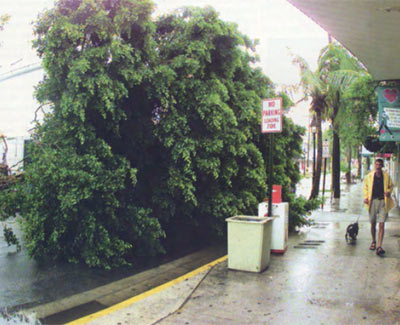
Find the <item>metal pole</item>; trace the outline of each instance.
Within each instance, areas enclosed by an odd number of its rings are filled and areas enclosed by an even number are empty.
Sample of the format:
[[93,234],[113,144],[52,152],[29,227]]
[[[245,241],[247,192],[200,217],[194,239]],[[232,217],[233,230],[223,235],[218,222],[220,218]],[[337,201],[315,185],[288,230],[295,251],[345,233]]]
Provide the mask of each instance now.
[[322,210],[324,206],[324,200],[325,186],[326,174],[327,158],[324,158],[324,166],[323,179],[323,183],[322,200]]
[[272,155],[273,137],[273,133],[271,133],[270,135],[270,139],[269,158],[269,162],[268,181],[269,196],[268,205],[268,216],[271,217],[272,217]]

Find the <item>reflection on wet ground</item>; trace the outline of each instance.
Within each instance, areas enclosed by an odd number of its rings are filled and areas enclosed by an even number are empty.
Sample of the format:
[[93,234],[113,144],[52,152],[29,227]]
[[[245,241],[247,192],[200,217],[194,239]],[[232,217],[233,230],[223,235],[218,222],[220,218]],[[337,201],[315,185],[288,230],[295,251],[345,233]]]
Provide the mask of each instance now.
[[[342,187],[342,199],[333,201],[329,197],[324,208],[313,211],[311,217],[314,221],[311,226],[303,227],[300,231],[289,236],[287,251],[283,254],[273,254],[269,267],[262,273],[242,272],[228,269],[226,262],[218,264],[199,281],[197,286],[193,284],[190,293],[182,298],[183,303],[176,304],[175,300],[182,292],[185,287],[178,287],[172,292],[159,292],[160,296],[152,296],[128,307],[92,321],[88,324],[146,323],[171,324],[308,324],[400,324],[400,277],[399,270],[400,246],[399,233],[400,219],[392,213],[385,227],[384,247],[387,251],[384,257],[378,257],[375,252],[369,249],[371,238],[368,217],[362,203],[362,183]],[[359,218],[359,234],[355,244],[348,244],[345,239],[345,232],[348,224]],[[154,310],[159,311],[171,300],[175,305],[158,318],[145,322],[146,316],[154,314]],[[298,193],[302,190],[308,195],[310,189],[303,184]]]
[[[368,218],[359,203],[352,204],[352,200],[361,201],[361,184],[355,184],[350,187],[339,207],[347,212],[319,210],[311,214],[316,223],[310,227],[305,227],[297,234],[289,236],[288,250],[282,255],[273,255],[268,269],[260,275],[227,270],[226,264],[217,265],[204,280],[183,308],[157,323],[162,324],[219,324],[223,323],[236,324],[381,324],[400,324],[400,266],[399,231],[400,221],[398,217],[391,217],[385,227],[385,236],[384,245],[386,252],[385,257],[378,257],[374,251],[369,250],[371,239]],[[344,236],[349,221],[360,215],[360,230],[356,243],[352,245],[346,243]]]
[[[341,182],[341,195],[340,199],[335,199],[330,189],[331,184],[330,177],[327,177],[325,187],[326,189],[324,195],[325,200],[322,210],[326,212],[345,212],[357,214],[361,214],[364,213],[364,208],[362,200],[362,183],[359,181],[356,183],[349,185]],[[308,198],[310,194],[311,190],[311,178],[303,178],[298,185],[296,190],[296,194]],[[321,189],[320,194],[322,197],[322,191]]]
[[[83,265],[78,265],[63,263],[56,263],[40,264],[28,257],[24,247],[21,252],[16,252],[15,247],[8,247],[3,237],[2,226],[0,229],[0,311],[7,308],[9,310],[24,308],[28,308],[45,303],[53,301],[92,289],[97,287],[132,275],[160,264],[160,258],[149,258],[145,261],[140,261],[140,267],[125,267],[109,271],[97,269],[91,269]],[[16,220],[6,223],[12,227],[19,238],[21,237]]]

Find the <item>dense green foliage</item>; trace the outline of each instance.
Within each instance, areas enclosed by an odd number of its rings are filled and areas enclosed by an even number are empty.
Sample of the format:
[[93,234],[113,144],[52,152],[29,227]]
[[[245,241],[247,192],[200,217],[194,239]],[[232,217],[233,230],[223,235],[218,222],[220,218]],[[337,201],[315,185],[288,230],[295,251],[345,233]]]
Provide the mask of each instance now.
[[307,199],[301,196],[294,199],[293,196],[291,202],[289,205],[289,232],[292,232],[305,225],[307,226],[311,225],[313,221],[308,217],[311,215],[311,211],[319,208],[322,202],[323,198],[319,197],[311,199]]
[[[268,96],[272,88],[270,81],[258,70],[250,67],[255,58],[251,50],[243,51],[240,46],[253,47],[253,43],[238,33],[235,25],[221,21],[214,10],[188,8],[160,18],[157,24],[156,37],[160,50],[160,62],[154,82],[159,100],[154,105],[161,115],[154,130],[159,147],[157,151],[163,153],[161,167],[165,168],[157,179],[157,184],[148,190],[158,189],[152,196],[153,200],[152,205],[157,211],[164,228],[169,234],[182,224],[206,234],[208,229],[212,229],[221,234],[225,228],[225,217],[246,212],[253,212],[264,192],[266,178],[263,159],[254,142],[259,135],[259,110],[261,98]],[[167,89],[164,80],[168,80]]]
[[[81,261],[93,267],[110,267],[132,261],[135,256],[156,254],[191,241],[205,241],[224,234],[226,227],[225,218],[239,214],[257,214],[257,203],[262,201],[266,193],[269,145],[267,136],[260,134],[260,111],[261,99],[275,96],[272,83],[254,64],[257,59],[254,49],[256,44],[238,31],[235,25],[221,20],[213,9],[184,8],[152,21],[151,15],[153,4],[146,0],[60,0],[54,9],[43,14],[36,25],[36,49],[41,56],[47,76],[38,86],[37,97],[43,104],[50,104],[51,110],[36,131],[24,182],[13,192],[21,212],[29,255],[38,259],[48,257],[76,262]],[[289,190],[300,178],[296,161],[301,155],[301,135],[305,130],[284,117],[284,133],[275,135],[273,182],[284,186],[284,199],[290,199]],[[286,95],[284,102],[288,107],[291,103]]]
[[340,131],[340,137],[345,147],[358,146],[366,139],[366,137],[377,133],[375,124],[378,110],[377,105],[377,97],[375,92],[376,84],[370,75],[367,74],[355,80],[345,91],[343,97],[343,105],[336,119],[338,127]]

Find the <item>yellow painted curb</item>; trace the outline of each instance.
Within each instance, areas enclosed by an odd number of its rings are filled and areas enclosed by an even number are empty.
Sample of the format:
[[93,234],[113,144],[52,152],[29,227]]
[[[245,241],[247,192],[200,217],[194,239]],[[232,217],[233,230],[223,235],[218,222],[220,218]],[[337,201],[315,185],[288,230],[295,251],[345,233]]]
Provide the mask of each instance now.
[[98,318],[112,313],[122,309],[131,305],[147,297],[159,292],[176,284],[192,277],[200,273],[209,269],[215,265],[224,261],[227,259],[227,255],[224,256],[205,265],[197,269],[183,275],[177,278],[159,286],[117,304],[90,315],[81,318],[68,323],[66,325],[72,325],[85,324],[93,320]]

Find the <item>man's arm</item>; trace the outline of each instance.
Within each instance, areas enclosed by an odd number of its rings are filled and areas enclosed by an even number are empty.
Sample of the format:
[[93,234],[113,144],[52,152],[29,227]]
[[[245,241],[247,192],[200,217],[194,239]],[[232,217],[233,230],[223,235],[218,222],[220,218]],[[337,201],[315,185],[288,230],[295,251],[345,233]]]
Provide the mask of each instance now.
[[388,175],[388,185],[387,190],[389,190],[385,193],[387,197],[391,197],[390,196],[393,190],[393,183],[389,174]]
[[369,203],[369,199],[368,195],[369,191],[368,184],[369,180],[369,176],[368,174],[365,178],[363,187],[363,191],[364,203],[367,204]]

